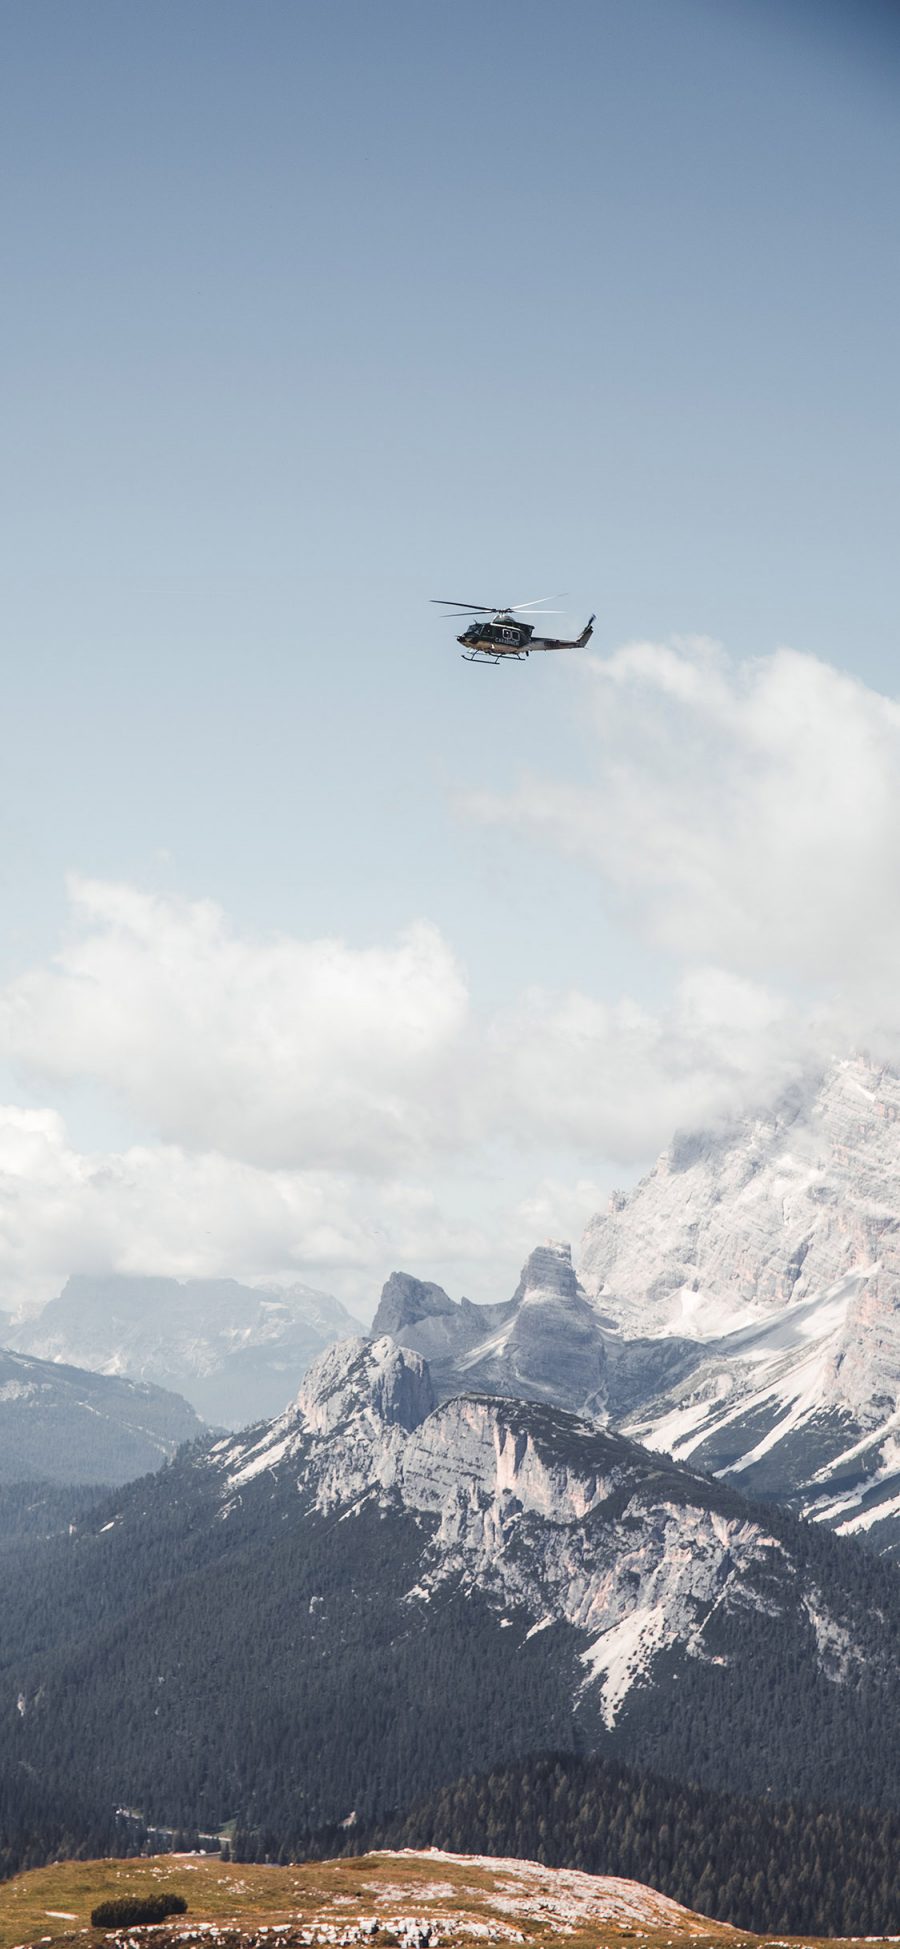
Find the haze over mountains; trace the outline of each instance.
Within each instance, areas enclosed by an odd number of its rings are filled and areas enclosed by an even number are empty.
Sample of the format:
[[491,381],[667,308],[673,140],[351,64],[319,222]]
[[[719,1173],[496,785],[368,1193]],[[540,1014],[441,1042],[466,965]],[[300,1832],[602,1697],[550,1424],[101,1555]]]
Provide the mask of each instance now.
[[156,1468],[173,1456],[180,1444],[193,1440],[203,1432],[203,1424],[182,1396],[147,1383],[98,1374],[62,1363],[39,1360],[0,1348],[0,1484],[32,1482],[120,1484]]
[[214,1426],[242,1426],[278,1413],[293,1395],[306,1367],[331,1340],[359,1331],[359,1324],[334,1297],[298,1283],[283,1287],[248,1286],[231,1279],[178,1279],[113,1274],[72,1276],[58,1297],[48,1302],[37,1316],[6,1327],[8,1345],[46,1360],[64,1361],[110,1375],[124,1375],[181,1392],[205,1421]]
[[[437,1285],[397,1272],[384,1288],[371,1330],[425,1356],[437,1399],[475,1391],[562,1407],[814,1516],[882,1551],[900,1546],[900,1077],[858,1057],[790,1091],[768,1111],[717,1133],[677,1137],[646,1179],[587,1226],[578,1278],[568,1246],[550,1243],[532,1252],[511,1300],[490,1306],[454,1301]],[[80,1275],[35,1318],[6,1325],[6,1340],[22,1354],[175,1389],[212,1425],[237,1427],[274,1416],[292,1398],[307,1367],[326,1345],[359,1329],[337,1299],[306,1287],[249,1287],[236,1281]],[[84,1480],[101,1478],[96,1460]]]

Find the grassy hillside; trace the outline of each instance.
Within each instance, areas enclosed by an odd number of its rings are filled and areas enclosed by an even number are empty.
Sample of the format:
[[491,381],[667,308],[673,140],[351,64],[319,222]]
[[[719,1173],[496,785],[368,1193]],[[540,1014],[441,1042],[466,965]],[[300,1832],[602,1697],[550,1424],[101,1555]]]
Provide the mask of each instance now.
[[[149,1941],[165,1943],[206,1920],[222,1932],[230,1923],[244,1935],[286,1922],[308,1932],[316,1926],[351,1925],[364,1916],[379,1918],[379,1941],[397,1940],[393,1924],[406,1917],[427,1918],[460,1941],[466,1940],[466,1922],[491,1923],[508,1936],[518,1932],[529,1944],[596,1945],[598,1920],[613,1917],[604,1889],[639,1885],[596,1882],[597,1902],[590,1911],[561,1932],[560,1918],[541,1908],[555,1889],[569,1885],[556,1871],[539,1869],[533,1885],[521,1864],[486,1864],[457,1857],[382,1853],[291,1867],[233,1864],[211,1857],[168,1855],[139,1859],[60,1863],[19,1876],[0,1886],[0,1949],[29,1944],[84,1945],[85,1930],[97,1943],[108,1940],[103,1931],[89,1931],[90,1912],[100,1901],[119,1896],[170,1890],[186,1896],[189,1913],[175,1923],[154,1928]],[[633,1917],[623,1926],[603,1929],[605,1942],[660,1945],[682,1939],[698,1948],[752,1940],[665,1903],[649,1921],[667,1923],[638,1931]],[[663,1900],[645,1891],[651,1907]],[[520,1900],[531,1913],[520,1913]]]
[[[374,1944],[391,1949],[412,1919],[431,1926],[433,1942],[524,1942],[526,1949],[661,1949],[790,1949],[790,1943],[743,1934],[678,1907],[635,1883],[567,1874],[529,1864],[432,1854],[386,1853],[285,1867],[225,1863],[214,1857],[171,1855],[142,1859],[60,1863],[24,1874],[0,1886],[0,1949],[36,1944],[48,1949],[86,1949],[110,1942],[111,1936],[89,1928],[93,1906],[112,1897],[170,1890],[186,1896],[188,1914],[150,1931],[120,1931],[120,1939],[163,1946],[210,1936],[219,1949],[254,1943],[257,1949],[315,1941],[318,1932],[339,1939],[365,1917],[378,1923]],[[818,1949],[817,1939],[806,1936],[806,1949]]]

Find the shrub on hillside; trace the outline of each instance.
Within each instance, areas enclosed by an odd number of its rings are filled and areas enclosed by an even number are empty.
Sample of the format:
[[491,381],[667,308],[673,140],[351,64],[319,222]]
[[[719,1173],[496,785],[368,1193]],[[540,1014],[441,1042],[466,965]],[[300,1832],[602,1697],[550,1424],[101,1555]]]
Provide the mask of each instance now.
[[171,1915],[186,1913],[187,1901],[181,1896],[171,1893],[160,1893],[144,1897],[136,1896],[127,1896],[103,1902],[91,1911],[91,1926],[103,1928],[114,1928],[162,1922]]

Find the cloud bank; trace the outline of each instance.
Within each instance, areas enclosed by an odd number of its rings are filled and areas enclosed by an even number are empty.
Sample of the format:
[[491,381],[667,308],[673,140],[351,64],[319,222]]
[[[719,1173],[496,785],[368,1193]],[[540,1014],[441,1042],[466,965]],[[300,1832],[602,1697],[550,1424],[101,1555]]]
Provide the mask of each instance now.
[[446,1220],[426,1186],[396,1182],[362,1183],[349,1172],[263,1170],[213,1151],[191,1152],[177,1145],[143,1144],[112,1153],[84,1153],[71,1144],[63,1118],[53,1110],[30,1110],[0,1105],[0,1302],[11,1311],[55,1294],[69,1273],[107,1270],[142,1273],[152,1270],[182,1278],[220,1274],[251,1280],[307,1272],[326,1285],[340,1274],[346,1291],[370,1297],[372,1268],[396,1250],[413,1262],[432,1251],[443,1260],[465,1265],[491,1262],[491,1238],[478,1224]]
[[708,963],[736,973],[864,996],[900,946],[900,705],[809,655],[788,650],[734,666],[714,644],[679,645],[634,644],[587,668],[588,700],[595,734],[596,782],[582,788],[557,780],[530,780],[506,798],[480,793],[469,801],[475,817],[540,832],[565,851],[591,861],[621,914],[649,943],[682,964]]
[[237,935],[214,904],[148,896],[132,888],[73,878],[70,884],[73,933],[52,967],[30,971],[0,993],[0,1047],[30,1075],[63,1084],[86,1078],[108,1088],[165,1141],[218,1150],[256,1165],[384,1170],[441,1144],[440,1103],[446,1096],[446,1074],[465,1031],[468,1000],[463,974],[434,926],[413,924],[393,946],[352,950],[339,940],[254,939]]
[[[488,1015],[452,946],[427,919],[416,918],[395,941],[371,945],[241,933],[216,906],[81,878],[71,881],[69,935],[53,962],[25,971],[0,990],[0,1056],[50,1107],[0,1111],[0,1305],[50,1291],[71,1270],[102,1268],[329,1278],[358,1303],[395,1263],[433,1274],[452,1265],[474,1297],[495,1296],[494,1277],[533,1243],[535,1230],[569,1230],[612,1180],[650,1159],[676,1129],[707,1124],[768,1100],[799,1073],[857,1045],[894,1057],[900,1048],[896,971],[900,942],[900,707],[842,673],[788,650],[739,666],[706,643],[635,644],[572,672],[587,689],[592,758],[588,780],[527,779],[513,793],[470,797],[468,813],[590,862],[598,900],[657,954],[668,993],[656,1009],[602,991],[602,979],[564,976],[554,989],[527,988]],[[142,1134],[137,1146],[88,1156],[70,1143],[61,1114],[73,1084],[118,1100]]]

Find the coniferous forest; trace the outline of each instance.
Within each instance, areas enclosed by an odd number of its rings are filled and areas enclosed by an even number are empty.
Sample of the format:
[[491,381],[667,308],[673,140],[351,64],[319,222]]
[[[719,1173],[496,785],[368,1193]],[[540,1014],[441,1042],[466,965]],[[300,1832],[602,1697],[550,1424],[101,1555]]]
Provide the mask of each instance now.
[[[828,1808],[711,1792],[607,1761],[567,1753],[537,1756],[491,1773],[464,1777],[389,1819],[310,1830],[287,1816],[264,1826],[238,1829],[229,1845],[234,1859],[281,1862],[362,1853],[371,1849],[439,1847],[454,1852],[509,1856],[643,1881],[691,1908],[746,1929],[820,1935],[896,1935],[900,1930],[900,1815]],[[0,1780],[0,1878],[63,1857],[83,1858],[156,1852],[167,1842],[137,1821],[85,1810],[73,1796],[58,1791],[52,1799],[22,1778]],[[167,1843],[175,1849],[199,1845],[195,1830],[172,1830]]]
[[[438,1847],[454,1852],[509,1856],[645,1882],[689,1907],[750,1930],[819,1934],[894,1934],[900,1929],[900,1814],[870,1815],[715,1793],[596,1759],[563,1754],[538,1757],[486,1775],[467,1777],[443,1789],[402,1816],[369,1829],[291,1837],[285,1854],[363,1852],[372,1847]],[[237,1836],[235,1851],[254,1857],[263,1837]]]

